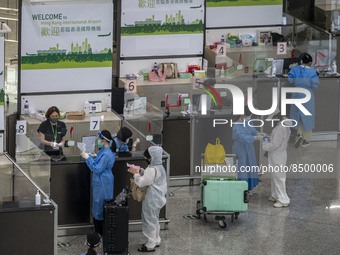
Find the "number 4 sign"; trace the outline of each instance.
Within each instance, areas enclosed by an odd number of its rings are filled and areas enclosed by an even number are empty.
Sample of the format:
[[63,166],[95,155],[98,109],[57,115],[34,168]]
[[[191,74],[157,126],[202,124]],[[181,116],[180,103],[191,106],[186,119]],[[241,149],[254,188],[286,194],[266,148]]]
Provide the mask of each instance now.
[[216,48],[216,52],[221,55],[226,55],[226,44],[224,43],[222,44],[218,44]]
[[287,42],[277,42],[277,55],[283,55],[287,54]]

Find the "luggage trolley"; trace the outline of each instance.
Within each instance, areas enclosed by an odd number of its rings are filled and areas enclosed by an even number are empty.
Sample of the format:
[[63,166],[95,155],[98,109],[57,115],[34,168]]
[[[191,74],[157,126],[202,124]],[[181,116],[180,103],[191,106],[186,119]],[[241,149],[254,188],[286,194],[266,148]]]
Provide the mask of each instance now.
[[[234,154],[226,154],[225,164],[223,165],[226,169],[230,169],[234,170],[226,173],[206,174],[201,174],[201,200],[197,201],[196,209],[196,213],[199,219],[203,216],[205,222],[207,222],[207,215],[215,215],[215,220],[217,220],[220,228],[226,228],[227,224],[225,220],[225,215],[231,215],[231,222],[238,218],[240,212],[246,212],[248,209],[248,183],[245,181],[241,181],[237,180],[237,169],[237,156]],[[204,155],[203,153],[201,159],[202,167],[205,166],[203,161]]]

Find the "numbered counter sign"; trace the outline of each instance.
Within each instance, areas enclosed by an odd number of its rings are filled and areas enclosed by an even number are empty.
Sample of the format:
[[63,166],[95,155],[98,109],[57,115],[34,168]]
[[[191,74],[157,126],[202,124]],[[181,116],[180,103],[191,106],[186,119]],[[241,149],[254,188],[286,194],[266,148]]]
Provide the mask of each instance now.
[[17,134],[21,134],[25,135],[27,132],[27,122],[24,120],[20,120],[16,122],[16,132]]
[[137,90],[137,84],[136,80],[126,80],[125,84],[125,88],[126,92],[135,92],[136,94]]
[[283,55],[287,54],[287,42],[277,42],[277,55]]
[[100,130],[100,124],[101,118],[99,117],[91,117],[90,120],[90,131]]
[[221,55],[226,55],[226,44],[224,43],[220,44],[218,44],[216,48],[216,52]]

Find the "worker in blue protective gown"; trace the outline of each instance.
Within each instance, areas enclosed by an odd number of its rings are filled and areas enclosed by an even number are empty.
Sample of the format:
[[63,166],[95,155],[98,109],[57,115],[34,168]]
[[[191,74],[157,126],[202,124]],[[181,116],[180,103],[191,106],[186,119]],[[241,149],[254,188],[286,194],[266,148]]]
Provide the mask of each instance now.
[[115,161],[115,155],[116,147],[113,141],[112,136],[109,131],[105,130],[98,133],[98,147],[101,148],[95,158],[84,151],[80,154],[86,160],[86,164],[92,172],[92,213],[95,231],[101,235],[103,234],[103,214],[104,200],[109,200],[113,199],[114,181],[114,177],[112,173],[112,169]]
[[[251,117],[251,113],[247,107],[245,107],[245,114],[238,117],[237,121],[233,123],[232,137],[233,141],[232,149],[232,153],[237,155],[238,159],[238,180],[246,180],[248,183],[248,190],[251,191],[258,183],[258,171],[259,171],[257,163],[254,145],[253,142],[261,140],[264,134],[260,133],[253,127],[249,126],[249,121]],[[252,191],[248,193],[252,196]]]
[[[299,146],[306,147],[310,145],[310,140],[312,136],[312,130],[314,129],[315,121],[315,99],[313,90],[317,88],[319,83],[319,78],[315,70],[311,68],[312,63],[313,59],[308,53],[302,53],[300,57],[300,64],[292,69],[288,74],[288,81],[296,87],[307,89],[311,94],[311,99],[302,105],[312,114],[308,116],[303,113],[298,109],[296,105],[291,105],[290,112],[290,118],[295,120],[298,124],[293,132],[297,134],[295,141],[295,147],[298,148]],[[306,96],[301,93],[292,93],[292,99],[304,98]]]
[[114,141],[116,144],[116,152],[129,152],[128,144],[129,140],[132,135],[132,131],[128,128],[127,127],[123,127],[116,133],[118,134],[114,137]]

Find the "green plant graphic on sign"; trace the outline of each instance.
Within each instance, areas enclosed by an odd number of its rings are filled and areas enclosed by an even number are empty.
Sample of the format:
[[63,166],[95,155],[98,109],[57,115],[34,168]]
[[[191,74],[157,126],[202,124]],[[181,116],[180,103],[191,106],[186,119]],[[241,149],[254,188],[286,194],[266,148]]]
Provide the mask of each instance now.
[[82,68],[105,67],[112,67],[112,52],[110,48],[105,48],[97,52],[93,52],[93,49],[87,38],[82,42],[71,43],[69,52],[65,49],[60,49],[58,44],[55,46],[51,47],[47,50],[37,50],[35,54],[30,53],[26,53],[26,56],[21,56],[21,69],[24,70],[47,69],[70,68]]
[[155,20],[155,16],[153,14],[151,18],[147,18],[143,21],[135,21],[134,24],[124,24],[121,29],[122,36],[129,36],[152,35],[179,34],[195,34],[202,33],[204,28],[202,19],[197,19],[191,22],[185,22],[185,19],[180,10],[173,15],[171,14],[166,14],[164,18],[164,22],[161,20]]

